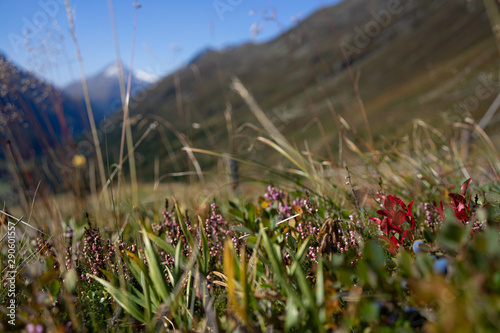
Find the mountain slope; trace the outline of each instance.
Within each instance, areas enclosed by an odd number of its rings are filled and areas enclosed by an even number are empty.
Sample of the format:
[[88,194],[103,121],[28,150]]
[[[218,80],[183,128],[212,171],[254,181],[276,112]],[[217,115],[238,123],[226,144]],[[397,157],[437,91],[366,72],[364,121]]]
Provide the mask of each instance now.
[[23,189],[33,194],[39,182],[43,182],[41,192],[50,188],[59,190],[70,183],[66,174],[72,158],[76,151],[76,145],[73,141],[73,137],[82,133],[87,127],[87,121],[83,111],[78,109],[74,100],[57,89],[28,72],[21,70],[0,54],[0,201],[9,205],[14,203],[16,196],[12,194]]
[[[248,43],[228,50],[204,52],[190,64],[163,79],[141,99],[133,103],[132,114],[137,122],[137,135],[144,131],[144,125],[154,120],[163,119],[184,134],[191,146],[238,153],[247,158],[258,158],[267,162],[275,160],[276,155],[264,151],[255,141],[256,132],[243,124],[248,122],[257,123],[240,98],[230,89],[230,81],[233,76],[240,78],[272,121],[287,137],[301,144],[306,139],[316,153],[326,154],[317,123],[321,123],[327,140],[333,146],[337,146],[339,129],[335,125],[328,103],[332,103],[336,111],[367,142],[369,138],[356,96],[354,84],[359,77],[359,93],[367,110],[368,122],[377,142],[383,137],[397,137],[410,131],[413,119],[422,118],[438,126],[470,116],[478,121],[496,95],[497,54],[488,18],[480,1],[434,1],[352,0],[319,10],[290,30],[267,43],[257,44]],[[177,139],[167,128],[160,133],[150,134],[137,151],[144,176],[152,175],[154,158],[159,158],[166,171],[183,171],[190,165],[187,160],[184,165],[174,165],[172,155],[185,156]],[[464,101],[475,98],[475,91],[481,84],[489,92],[470,107],[463,106]],[[224,110],[231,105],[233,134],[228,135]],[[109,134],[110,145],[116,147],[119,141],[119,130]],[[487,129],[493,134],[498,126],[493,124]],[[346,64],[340,45],[346,54],[350,69]]]
[[85,117],[76,107],[74,100],[53,86],[39,79],[27,71],[21,70],[0,54],[0,112],[3,138],[19,143],[20,151],[24,153],[37,152],[54,146],[57,142],[70,140],[75,135],[80,133],[86,128]]

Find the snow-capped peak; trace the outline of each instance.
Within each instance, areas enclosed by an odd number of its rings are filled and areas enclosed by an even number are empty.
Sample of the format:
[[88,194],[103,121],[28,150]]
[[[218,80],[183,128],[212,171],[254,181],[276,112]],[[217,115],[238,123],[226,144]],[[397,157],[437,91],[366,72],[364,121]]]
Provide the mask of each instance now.
[[[147,83],[151,84],[157,81],[158,77],[145,71],[141,70],[134,70],[132,74],[134,78]],[[115,78],[113,77],[118,77],[119,73],[118,64],[114,63],[106,68],[104,71],[104,76],[106,77]],[[124,66],[124,72],[125,80],[128,75],[128,70]]]
[[137,70],[133,72],[133,73],[136,78],[140,80],[151,84],[157,81],[158,79],[159,78],[154,75],[142,70]]
[[118,65],[115,63],[106,68],[104,74],[107,77],[113,77],[118,76],[119,71],[118,70]]

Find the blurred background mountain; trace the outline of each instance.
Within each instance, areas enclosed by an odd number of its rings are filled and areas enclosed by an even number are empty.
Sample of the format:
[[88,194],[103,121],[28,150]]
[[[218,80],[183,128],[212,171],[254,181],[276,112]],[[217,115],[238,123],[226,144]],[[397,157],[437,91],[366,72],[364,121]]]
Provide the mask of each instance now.
[[[96,74],[87,79],[87,83],[93,111],[96,119],[100,121],[106,116],[121,108],[122,104],[121,97],[119,68],[116,62],[106,67]],[[131,81],[131,98],[157,81],[157,79],[154,75],[141,71],[132,72]],[[84,94],[81,79],[66,86],[62,91],[80,103],[81,108],[85,108]],[[124,66],[122,75],[126,86],[130,72],[128,68]]]

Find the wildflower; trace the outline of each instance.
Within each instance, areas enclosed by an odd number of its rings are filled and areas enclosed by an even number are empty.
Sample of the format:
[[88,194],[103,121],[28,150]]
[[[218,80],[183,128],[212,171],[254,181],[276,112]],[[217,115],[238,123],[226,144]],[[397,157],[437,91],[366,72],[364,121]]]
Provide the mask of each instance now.
[[443,221],[442,220],[438,211],[435,206],[430,203],[425,203],[423,204],[419,204],[419,210],[423,210],[424,212],[424,223],[427,228],[432,231],[435,232],[439,230]]
[[314,248],[313,246],[310,246],[308,249],[307,257],[312,261],[315,262],[317,262],[317,256],[318,248]]
[[[223,244],[224,240],[229,237],[230,234],[229,225],[222,215],[217,212],[218,208],[216,204],[212,202],[210,210],[210,216],[205,220],[204,230],[207,238],[209,242],[209,250],[211,257],[217,259],[220,263],[222,259]],[[234,245],[234,238],[233,243]]]
[[83,168],[86,164],[86,160],[85,156],[78,154],[77,154],[73,156],[72,161],[72,165],[76,168]]
[[264,196],[266,200],[274,202],[275,201],[280,201],[284,199],[284,194],[282,190],[278,190],[271,186],[269,186],[267,187],[267,191],[264,195]]
[[31,324],[26,325],[26,327],[25,328],[28,333],[43,333],[44,331],[44,330],[43,326],[38,324],[39,325],[34,325],[30,323]]

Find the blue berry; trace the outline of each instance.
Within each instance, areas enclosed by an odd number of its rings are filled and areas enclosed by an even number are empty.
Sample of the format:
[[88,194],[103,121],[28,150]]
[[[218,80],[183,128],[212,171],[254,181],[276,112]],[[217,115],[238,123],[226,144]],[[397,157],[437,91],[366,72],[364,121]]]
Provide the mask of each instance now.
[[425,242],[421,240],[418,240],[414,242],[412,248],[415,254],[422,253],[423,251],[420,246],[423,245],[425,245]]
[[446,275],[448,272],[448,264],[446,258],[440,258],[436,260],[433,265],[433,270],[434,274],[442,275]]

